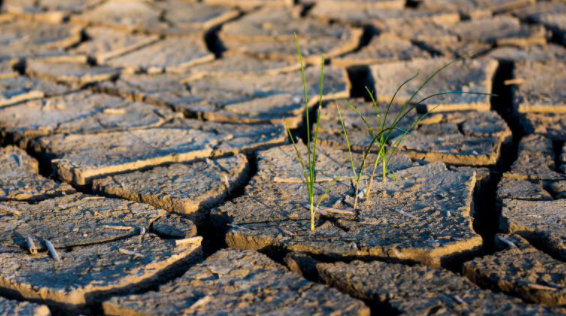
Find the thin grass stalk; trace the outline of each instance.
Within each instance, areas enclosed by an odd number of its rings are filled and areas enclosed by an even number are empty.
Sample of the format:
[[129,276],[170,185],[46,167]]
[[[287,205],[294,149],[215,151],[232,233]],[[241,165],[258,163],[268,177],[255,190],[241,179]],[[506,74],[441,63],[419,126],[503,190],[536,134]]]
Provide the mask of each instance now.
[[[357,173],[356,172],[353,157],[348,135],[344,121],[342,117],[340,109],[338,105],[337,103],[336,106],[340,121],[342,126],[343,132],[347,145],[352,171],[354,175],[354,180],[356,183],[360,182],[358,178],[362,175]],[[356,197],[359,193],[359,187],[357,184],[355,187],[355,195]],[[353,207],[355,211],[357,208],[357,199],[355,199],[354,207]]]

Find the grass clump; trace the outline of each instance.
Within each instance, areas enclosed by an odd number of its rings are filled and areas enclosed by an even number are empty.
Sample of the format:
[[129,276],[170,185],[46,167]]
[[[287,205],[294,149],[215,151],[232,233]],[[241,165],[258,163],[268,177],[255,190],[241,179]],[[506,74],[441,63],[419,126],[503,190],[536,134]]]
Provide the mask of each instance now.
[[[392,121],[389,123],[388,119],[392,113],[392,109],[396,96],[402,88],[417,77],[419,73],[408,79],[399,86],[386,107],[381,112],[373,93],[366,87],[368,93],[377,117],[378,125],[376,130],[371,126],[357,107],[345,100],[346,105],[352,109],[362,120],[372,138],[371,142],[363,151],[363,156],[361,164],[357,172],[355,170],[351,146],[349,141],[345,124],[338,105],[337,109],[342,127],[344,136],[350,156],[351,163],[355,181],[355,186],[354,209],[358,209],[358,199],[363,196],[368,202],[370,199],[371,189],[380,161],[382,165],[382,182],[386,183],[390,174],[388,166],[391,161],[399,151],[400,145],[405,137],[426,117],[445,102],[445,99],[429,111],[416,119],[412,123],[408,128],[405,129],[398,127],[402,120],[412,111],[416,111],[417,107],[427,100],[436,97],[453,94],[465,94],[492,95],[488,93],[478,92],[470,92],[454,91],[442,92],[430,95],[416,102],[415,99],[420,91],[425,88],[428,83],[441,72],[455,63],[464,58],[459,58],[448,63],[438,69],[426,78],[422,84],[414,91],[409,99],[402,105]],[[368,183],[365,190],[361,192],[360,188],[362,175],[366,166],[367,159],[374,146],[375,144],[377,154],[374,160]],[[392,136],[396,136],[393,144],[389,144]],[[394,135],[394,132],[402,133]]]
[[[382,163],[382,181],[387,182],[389,173],[388,166],[391,161],[399,151],[399,147],[405,136],[409,134],[421,121],[443,103],[444,101],[414,121],[407,129],[399,128],[400,123],[411,112],[428,99],[444,95],[455,94],[471,94],[492,95],[487,93],[454,91],[436,93],[414,102],[417,95],[428,83],[442,71],[463,58],[459,58],[446,64],[427,77],[419,87],[401,107],[391,122],[389,121],[395,99],[400,90],[419,75],[419,72],[404,82],[399,86],[385,109],[381,111],[372,92],[366,87],[378,120],[377,130],[371,126],[357,107],[346,101],[345,102],[363,121],[372,139],[369,145],[364,149],[361,164],[356,171],[353,155],[345,123],[338,105],[337,110],[343,133],[347,145],[354,181],[354,209],[358,209],[358,200],[362,196],[369,202],[371,187],[380,162]],[[329,197],[329,193],[333,186],[340,180],[336,176],[316,202],[315,200],[316,168],[318,135],[323,97],[324,73],[324,57],[321,55],[320,90],[316,122],[312,134],[310,126],[309,104],[304,64],[297,35],[295,33],[295,40],[300,64],[304,94],[306,122],[307,128],[307,151],[306,164],[289,128],[285,125],[288,134],[294,147],[297,158],[301,166],[308,192],[310,216],[310,231],[315,232],[315,217],[321,203]],[[368,157],[375,145],[377,154],[373,162],[371,173],[365,190],[361,190],[361,180],[369,178],[363,175]],[[396,137],[395,143],[389,145],[392,136]],[[393,135],[396,131],[402,133]]]
[[308,190],[310,217],[310,231],[315,232],[315,221],[316,213],[322,202],[327,198],[331,188],[335,185],[339,178],[335,178],[315,203],[316,166],[318,134],[320,123],[320,115],[322,107],[324,78],[324,57],[321,55],[320,90],[316,123],[314,133],[311,138],[308,95],[305,74],[305,69],[297,35],[295,33],[295,39],[300,65],[303,85],[307,131],[307,162],[305,163],[289,128],[284,124],[295,150],[296,155],[304,174],[304,180]]

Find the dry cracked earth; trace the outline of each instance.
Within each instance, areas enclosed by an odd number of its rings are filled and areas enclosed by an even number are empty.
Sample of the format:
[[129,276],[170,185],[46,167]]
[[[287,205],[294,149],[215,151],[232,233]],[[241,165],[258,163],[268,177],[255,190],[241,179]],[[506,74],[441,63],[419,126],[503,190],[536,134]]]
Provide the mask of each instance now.
[[[560,0],[112,0],[2,0],[0,22],[0,315],[566,315],[566,1]],[[427,111],[433,110],[401,143],[399,154],[390,162],[391,180],[371,182],[372,196],[354,210],[351,170],[336,106],[341,107],[357,164],[361,161],[360,151],[372,141],[363,122],[343,101],[354,103],[374,128],[379,124],[364,88],[371,89],[382,107],[396,94],[392,113],[397,113],[429,73],[458,57],[465,57],[432,80],[418,96],[445,91],[482,91],[493,95],[457,94],[428,99],[399,124],[406,128]],[[308,130],[294,33],[298,34],[307,68],[305,78],[311,118],[316,114],[321,54],[326,58],[315,195],[319,198],[335,176],[340,177],[316,217],[316,232],[310,232],[307,189],[282,123],[290,127],[295,137],[304,140]],[[419,76],[396,95],[397,86],[418,72]]]

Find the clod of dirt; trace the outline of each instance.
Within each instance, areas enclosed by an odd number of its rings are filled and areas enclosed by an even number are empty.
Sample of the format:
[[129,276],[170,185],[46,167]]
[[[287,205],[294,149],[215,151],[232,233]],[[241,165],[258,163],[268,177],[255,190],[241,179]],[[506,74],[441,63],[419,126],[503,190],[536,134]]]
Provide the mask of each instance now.
[[0,148],[0,201],[8,201],[13,200],[34,202],[53,197],[74,193],[75,191],[72,187],[64,183],[58,183],[52,180],[46,179],[39,174],[38,162],[27,154],[26,152],[16,147],[9,146],[4,148]]
[[111,0],[90,9],[79,15],[75,15],[70,18],[72,22],[88,25],[100,25],[117,28],[129,31],[144,30],[149,25],[158,25],[163,23],[160,18],[161,12],[153,7],[150,3],[131,0],[122,1],[116,0]]
[[49,62],[38,60],[40,61],[28,61],[26,65],[26,72],[30,77],[54,81],[67,84],[78,87],[81,87],[85,85],[113,79],[117,77],[119,73],[119,69],[105,66],[90,66],[82,63],[66,62]]
[[186,36],[200,37],[215,29],[222,24],[239,16],[240,12],[231,8],[224,6],[216,6],[203,3],[179,0],[155,2],[153,5],[159,9],[163,10],[163,18],[168,24],[150,25],[147,29],[148,32],[163,35],[188,37]]
[[341,8],[349,8],[363,10],[397,10],[405,8],[406,2],[405,0],[299,0],[299,3],[305,5],[315,5],[325,7],[331,7],[336,9]]
[[[231,228],[227,232],[226,241],[230,247],[256,250],[283,249],[287,251],[301,251],[328,257],[396,258],[400,260],[419,261],[437,267],[452,257],[476,251],[481,247],[481,238],[472,229],[471,207],[473,190],[476,182],[475,175],[450,171],[441,163],[413,167],[404,155],[398,156],[389,167],[396,179],[382,184],[379,166],[372,188],[373,195],[368,203],[360,202],[360,210],[352,210],[354,191],[351,186],[352,173],[349,167],[348,152],[319,147],[317,184],[315,188],[315,202],[335,176],[343,177],[328,193],[330,197],[321,204],[323,215],[317,216],[316,233],[310,232],[308,223],[310,218],[306,187],[303,183],[301,168],[295,159],[293,146],[283,146],[259,153],[258,173],[247,188],[245,194],[213,211],[213,219],[218,223],[228,223]],[[358,167],[362,155],[355,154]],[[307,148],[302,147],[303,156]]]
[[116,57],[135,50],[152,43],[158,39],[158,36],[154,35],[132,34],[125,32],[121,32],[111,28],[103,27],[92,27],[85,30],[85,32],[89,39],[71,50],[72,54],[85,55],[95,60],[100,64],[111,58]]
[[0,253],[0,287],[13,291],[27,299],[40,300],[72,309],[93,303],[111,294],[131,291],[137,288],[146,287],[176,266],[200,257],[200,242],[178,244],[173,240],[163,240],[153,235],[146,235],[86,246],[74,247],[70,250],[57,250],[60,260],[55,260],[47,251],[31,256],[27,252],[11,253]]
[[211,207],[218,205],[227,196],[241,186],[247,177],[248,161],[244,155],[237,155],[232,157],[196,162],[189,164],[176,164],[166,167],[159,167],[146,172],[137,172],[112,176],[93,181],[94,189],[103,193],[135,201],[147,203],[170,212],[188,215],[191,220],[198,224],[203,222]]
[[507,16],[497,16],[489,19],[483,19],[463,21],[454,25],[450,26],[450,30],[461,39],[464,41],[475,41],[495,44],[499,46],[517,46],[521,47],[535,45],[545,45],[547,42],[545,28],[539,25],[531,25],[521,24],[519,20],[515,18]]
[[160,287],[158,291],[113,298],[103,303],[104,313],[112,315],[155,315],[172,314],[195,315],[220,315],[224,314],[237,315],[327,315],[331,314],[350,315],[369,315],[370,311],[363,303],[326,286],[310,282],[287,270],[264,255],[251,251],[229,250],[220,250],[200,264],[191,268],[181,277]]
[[3,3],[3,10],[11,14],[32,20],[43,21],[51,23],[61,23],[72,14],[80,13],[80,12],[103,2],[105,0],[64,0],[66,1],[52,0],[24,1],[20,0],[5,0]]
[[503,178],[498,185],[497,193],[497,197],[499,200],[510,199],[519,200],[548,201],[552,200],[552,196],[548,192],[542,188],[542,186],[532,182],[521,180],[515,180]]
[[71,92],[72,89],[66,86],[48,81],[37,79],[32,79],[22,76],[0,79],[0,107],[15,104],[24,101],[63,94],[66,93]]
[[13,140],[23,145],[27,144],[30,140],[37,137],[55,134],[80,134],[130,130],[143,128],[158,127],[175,117],[180,118],[181,114],[170,110],[139,102],[126,101],[122,99],[104,94],[93,93],[86,91],[82,91],[62,96],[30,101],[13,106],[0,109],[0,132],[4,138],[8,136]]
[[[422,84],[426,77],[447,64],[451,60],[439,58],[441,59],[419,60],[404,62],[397,62],[374,66],[370,67],[378,102],[390,102],[400,84],[419,73],[417,78],[406,84],[402,90],[398,92],[395,99],[395,103],[403,103],[409,100],[411,96]],[[415,103],[428,96],[441,92],[456,91],[490,93],[492,88],[492,79],[497,68],[497,61],[485,59],[483,60],[468,60],[457,63],[443,70],[423,88],[413,101]],[[490,107],[489,96],[473,94],[453,94],[432,98],[422,102],[426,111],[462,111],[466,110],[489,111]]]
[[541,45],[522,47],[498,47],[487,54],[487,57],[495,59],[504,62],[521,62],[527,60],[535,61],[558,60],[566,60],[566,49],[562,46],[550,43],[547,45]]
[[565,113],[566,113],[566,104],[565,100],[566,94],[564,87],[564,83],[566,79],[566,63],[555,60],[551,60],[538,62],[530,61],[519,62],[515,66],[513,75],[515,80],[521,80],[520,84],[513,87],[513,101],[515,110],[519,112]]
[[117,173],[137,170],[169,163],[187,162],[217,155],[222,155],[241,152],[282,143],[285,139],[283,128],[276,126],[265,126],[257,125],[247,127],[245,132],[220,133],[215,131],[203,131],[194,128],[203,123],[199,121],[186,120],[189,128],[160,128],[96,134],[78,135],[55,135],[41,138],[33,142],[34,149],[50,157],[58,157],[52,162],[60,178],[68,182],[73,182],[79,185],[89,184],[93,179]]
[[192,81],[208,76],[212,77],[241,76],[244,80],[246,75],[264,75],[266,76],[292,72],[298,73],[301,65],[297,62],[287,61],[267,60],[247,55],[231,54],[225,54],[222,58],[205,64],[195,66],[186,70],[189,77],[185,80]]
[[521,8],[535,3],[535,0],[477,0],[473,1],[467,0],[428,0],[423,2],[421,8],[433,11],[444,12],[459,12],[459,14],[468,19],[476,19],[489,18],[493,15],[503,13],[513,9]]
[[552,306],[561,306],[566,305],[566,263],[557,260],[533,247],[524,239],[516,235],[496,235],[496,244],[503,250],[491,255],[475,259],[464,264],[464,274],[476,284],[520,297],[527,301]]
[[521,121],[521,125],[526,134],[539,134],[556,141],[566,141],[566,114],[550,113],[525,113],[520,115]]
[[249,14],[238,20],[224,24],[219,34],[223,46],[229,51],[250,54],[263,58],[282,60],[296,61],[297,55],[294,34],[299,34],[299,42],[303,48],[302,55],[307,62],[320,64],[320,54],[327,58],[331,58],[354,50],[359,44],[362,34],[362,30],[347,26],[331,25],[312,19],[299,19],[291,9],[284,9],[276,10],[266,7]]
[[323,282],[357,298],[363,299],[372,303],[381,310],[388,308],[401,315],[461,315],[478,314],[553,315],[564,312],[560,309],[548,308],[526,304],[515,298],[481,289],[464,278],[446,270],[439,270],[420,265],[412,266],[375,261],[369,262],[354,261],[350,263],[315,263],[315,268]]
[[140,49],[115,58],[110,59],[106,62],[112,66],[124,68],[126,72],[136,72],[143,71],[149,73],[172,72],[181,72],[192,66],[208,62],[214,60],[214,55],[208,51],[203,40],[199,39],[185,38],[169,38],[155,43]]
[[512,15],[513,15],[522,20],[530,22],[534,22],[543,15],[547,14],[551,14],[566,13],[566,5],[562,2],[558,1],[554,1],[542,2],[538,1],[535,3],[525,7],[517,8],[511,11]]
[[18,76],[18,74],[14,69],[14,63],[8,60],[4,60],[6,61],[0,61],[0,79],[12,78]]
[[[197,115],[210,121],[244,123],[258,123],[265,122],[278,123],[285,122],[289,128],[297,128],[302,121],[304,110],[302,82],[301,75],[297,73],[265,74],[251,74],[243,76],[235,74],[220,76],[207,76],[182,83],[184,77],[180,75],[151,75],[123,76],[115,83],[104,83],[100,89],[106,92],[124,97],[160,105],[167,105],[191,115]],[[345,69],[331,68],[324,68],[324,100],[331,100],[348,97],[350,92],[350,83]],[[310,106],[317,104],[320,92],[320,68],[306,68],[305,76],[307,83],[307,92]]]
[[81,38],[81,27],[65,24],[58,24],[42,23],[31,21],[24,19],[18,19],[2,24],[2,32],[0,35],[0,42],[4,43],[0,56],[0,61],[5,59],[18,61],[24,59],[34,57],[42,57],[63,54],[65,48],[80,42]]
[[26,302],[20,302],[12,300],[8,300],[0,297],[0,316],[50,316],[51,314],[47,306]]
[[505,232],[518,234],[528,239],[537,243],[547,251],[551,253],[557,258],[566,259],[566,235],[563,228],[566,223],[566,216],[563,211],[566,206],[566,200],[561,199],[550,201],[533,201],[504,199],[500,221],[500,228]]
[[513,164],[510,171],[505,173],[503,177],[519,180],[566,180],[566,175],[557,171],[557,167],[555,163],[555,154],[552,140],[540,135],[531,135],[521,139],[519,146],[518,158]]
[[560,43],[566,44],[566,23],[565,21],[566,17],[566,13],[560,13],[556,14],[545,14],[540,16],[536,18],[537,22],[541,23],[545,27],[553,32],[553,33]]
[[408,40],[385,34],[381,36],[373,37],[369,43],[358,51],[351,53],[332,59],[332,66],[345,67],[364,65],[378,64],[401,60],[424,59],[430,58],[430,54],[412,43]]
[[[455,37],[449,34],[442,25],[450,25],[460,20],[459,14],[455,12],[435,12],[427,10],[417,9],[377,10],[368,8],[362,9],[346,6],[336,6],[316,5],[309,13],[309,15],[320,19],[329,20],[335,20],[356,25],[369,25],[375,28],[381,33],[408,34],[416,35],[422,32],[429,36],[434,33],[437,37],[440,34],[449,36],[454,39]],[[413,27],[419,25],[424,27],[411,30]],[[402,38],[410,39],[402,35]]]
[[254,8],[262,6],[269,7],[273,9],[277,9],[287,7],[291,7],[295,4],[293,0],[204,0],[204,3],[215,5],[222,5],[236,7],[246,10],[250,10]]
[[[168,214],[164,211],[145,204],[136,203],[119,199],[114,199],[78,194],[74,194],[64,197],[54,198],[34,204],[19,202],[4,202],[0,208],[0,213],[3,219],[1,224],[0,239],[2,244],[27,249],[26,236],[37,240],[37,245],[41,245],[41,239],[47,239],[57,248],[62,248],[89,245],[111,241],[137,235],[144,230],[149,233],[151,226],[162,221],[169,223],[169,216],[179,217],[173,214]],[[193,236],[197,229],[190,221],[185,219],[184,224],[185,235]]]

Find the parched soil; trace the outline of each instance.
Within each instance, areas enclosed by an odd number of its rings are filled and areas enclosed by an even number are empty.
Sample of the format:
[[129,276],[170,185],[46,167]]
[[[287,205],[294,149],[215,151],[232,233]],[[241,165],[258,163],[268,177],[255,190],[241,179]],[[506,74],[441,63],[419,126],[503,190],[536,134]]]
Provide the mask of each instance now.
[[[0,316],[140,315],[566,315],[566,3],[558,0],[95,0],[0,0]],[[312,212],[299,154],[307,165],[307,141],[317,133],[313,194],[316,209]],[[376,133],[393,123],[398,125],[383,138],[385,153],[395,153],[384,167],[378,144],[368,150],[363,170],[359,168]],[[460,59],[422,86],[428,76],[458,57]],[[304,76],[297,54],[295,34],[301,48]],[[376,100],[377,112],[368,93]]]

